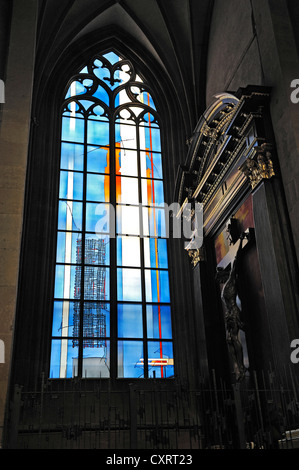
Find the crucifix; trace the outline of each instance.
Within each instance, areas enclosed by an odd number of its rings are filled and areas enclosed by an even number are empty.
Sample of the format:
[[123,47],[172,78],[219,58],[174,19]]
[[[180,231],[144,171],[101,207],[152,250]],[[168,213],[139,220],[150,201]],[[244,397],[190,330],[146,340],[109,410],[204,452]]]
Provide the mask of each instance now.
[[240,302],[238,296],[237,279],[239,275],[239,262],[242,250],[250,242],[252,231],[248,230],[242,233],[238,240],[233,243],[229,252],[217,267],[216,280],[222,285],[221,298],[223,304],[225,315],[226,339],[230,356],[232,363],[236,380],[238,382],[242,382],[245,376],[246,371],[246,367],[244,363],[244,353],[242,343],[240,339],[240,333],[244,328],[241,318],[241,311]]

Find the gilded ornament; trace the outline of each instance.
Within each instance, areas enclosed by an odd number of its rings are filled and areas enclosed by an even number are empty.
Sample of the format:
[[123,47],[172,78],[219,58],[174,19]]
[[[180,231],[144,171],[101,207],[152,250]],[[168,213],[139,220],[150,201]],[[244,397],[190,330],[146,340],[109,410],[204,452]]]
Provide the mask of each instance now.
[[275,174],[273,165],[271,152],[267,151],[266,153],[258,153],[257,156],[253,157],[247,159],[240,169],[247,178],[248,178],[253,189],[263,180],[267,179],[271,179]]

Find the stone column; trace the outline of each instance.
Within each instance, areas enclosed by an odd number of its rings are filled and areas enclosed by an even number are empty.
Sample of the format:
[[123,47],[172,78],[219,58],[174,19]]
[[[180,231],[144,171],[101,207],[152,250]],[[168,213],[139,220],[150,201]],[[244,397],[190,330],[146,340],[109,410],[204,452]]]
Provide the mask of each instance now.
[[5,354],[5,362],[0,364],[0,440],[2,443],[3,426],[5,417],[6,401],[10,372],[18,280],[25,184],[30,123],[32,92],[34,70],[35,48],[38,5],[38,0],[14,0],[13,5],[6,73],[5,88],[5,101],[2,112],[2,120],[0,132],[0,270],[0,339],[4,342]]
[[270,360],[279,373],[283,374],[284,368],[288,369],[291,365],[290,356],[290,344],[292,340],[298,337],[298,302],[294,277],[292,271],[291,249],[289,245],[283,211],[279,201],[280,197],[277,180],[264,180],[253,192],[253,206],[255,225],[255,233],[264,293],[266,311],[265,316],[261,321],[268,329],[270,337],[270,345],[264,345],[264,360]]
[[[293,339],[297,338],[299,333],[298,318],[298,290],[296,284],[296,261],[295,248],[290,234],[286,204],[283,195],[281,180],[276,174],[272,159],[271,147],[265,143],[261,147],[257,147],[255,156],[246,160],[240,169],[247,176],[252,188],[253,210],[255,225],[255,235],[263,287],[266,311],[261,319],[257,334],[261,336],[259,340],[261,345],[264,368],[274,365],[279,372],[283,373],[284,368],[290,366],[290,344]],[[263,336],[263,331],[268,331],[270,340]]]

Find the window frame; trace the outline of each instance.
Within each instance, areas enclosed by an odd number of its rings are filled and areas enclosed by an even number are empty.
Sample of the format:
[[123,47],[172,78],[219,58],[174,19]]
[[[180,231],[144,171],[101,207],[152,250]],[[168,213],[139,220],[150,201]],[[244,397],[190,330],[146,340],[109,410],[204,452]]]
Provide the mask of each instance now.
[[[110,263],[108,267],[110,274],[110,294],[109,301],[105,302],[110,305],[110,337],[102,338],[110,342],[111,347],[110,356],[110,367],[111,371],[110,378],[118,378],[117,351],[120,343],[126,341],[126,345],[135,341],[140,341],[143,345],[144,370],[143,379],[150,378],[148,363],[148,349],[150,345],[159,342],[161,347],[162,342],[172,346],[172,360],[174,356],[173,345],[173,338],[149,338],[147,331],[147,306],[151,305],[171,308],[171,298],[168,302],[150,303],[146,302],[145,281],[146,273],[158,270],[157,266],[155,269],[146,267],[144,261],[144,239],[141,225],[140,228],[140,257],[141,261],[140,266],[142,298],[138,304],[142,309],[143,334],[141,338],[132,337],[126,338],[119,336],[117,327],[118,321],[117,312],[120,305],[132,304],[132,301],[121,301],[117,299],[116,289],[117,281],[117,273],[120,268],[117,263],[117,236],[110,239]],[[107,109],[105,115],[108,119],[109,125],[109,148],[110,160],[109,167],[110,189],[110,202],[114,208],[120,207],[116,199],[116,181],[117,175],[115,166],[116,156],[116,148],[115,131],[117,124],[117,115],[120,115],[121,111],[128,108],[128,103],[120,106],[120,108],[116,114],[117,107]],[[137,146],[136,150],[138,171],[136,176],[127,176],[137,178],[140,219],[142,225],[143,210],[147,205],[140,207],[142,203],[142,182],[148,179],[142,175],[140,154],[146,150],[141,148],[139,138],[140,127],[147,127],[145,122],[137,119],[133,125],[137,136]],[[91,174],[87,168],[87,148],[92,145],[87,139],[87,129],[88,117],[83,116],[84,126],[84,136],[82,144],[84,148],[84,160],[82,173],[84,182],[83,187],[82,206],[83,204],[82,220],[85,220],[86,204],[87,176]],[[86,301],[81,299],[80,304],[80,316],[81,322],[79,342],[78,376],[84,378],[83,369],[83,343],[85,339],[83,332],[83,305]],[[150,112],[154,118],[159,130],[161,147],[160,152],[153,153],[160,153],[163,169],[163,156],[162,133],[157,112],[153,109],[145,106],[144,111],[139,114],[144,115]],[[84,252],[84,243],[82,243],[81,270],[81,282],[84,286]],[[62,124],[65,104],[69,104],[71,97],[63,103],[60,117]],[[81,233],[82,241],[88,232],[83,222]],[[147,93],[151,93],[149,84],[144,80],[142,88],[147,89]],[[170,292],[169,266],[165,268],[160,271],[168,273],[168,283]],[[73,73],[66,87],[67,90],[77,73]],[[115,92],[118,88],[109,95],[109,100],[117,95]],[[169,260],[168,241],[165,237],[166,243],[167,256]],[[163,173],[161,178],[156,180],[164,183]],[[93,56],[88,63],[94,62],[96,56]],[[54,297],[53,302],[64,301]],[[161,366],[161,379],[165,378]],[[68,336],[63,339],[70,340],[73,338]],[[61,231],[57,226],[57,236]],[[129,376],[122,379],[135,379]],[[149,233],[148,240],[152,239]],[[124,269],[133,269],[131,266]],[[127,59],[128,63],[132,66],[131,62]],[[59,174],[65,170],[60,169]],[[76,142],[68,142],[74,145]],[[156,177],[150,180],[155,181]],[[137,74],[143,78],[142,74]],[[61,142],[65,143],[61,137]]]
[[[18,287],[10,379],[12,390],[16,383],[28,390],[35,390],[39,385],[42,377],[48,377],[51,351],[52,321],[52,307],[51,302],[54,286],[54,273],[53,268],[56,257],[56,245],[57,195],[59,191],[58,176],[60,167],[61,123],[59,117],[60,104],[64,98],[65,85],[74,71],[79,68],[85,59],[97,53],[104,53],[110,50],[125,56],[137,65],[141,75],[147,77],[152,93],[155,97],[160,116],[161,143],[165,157],[164,174],[164,187],[165,201],[170,205],[173,201],[177,168],[184,158],[186,150],[186,135],[191,135],[190,117],[165,69],[153,57],[150,52],[127,33],[110,26],[76,40],[65,48],[60,55],[56,55],[51,62],[42,60],[36,64],[35,79],[32,98],[32,117],[28,150],[28,159],[26,181]],[[193,309],[192,292],[192,282],[189,263],[185,256],[181,241],[170,238],[168,246],[169,276],[170,287],[172,294],[172,309],[173,344],[176,368],[174,381],[167,380],[167,386],[172,387],[179,381],[189,381],[200,361],[197,341],[194,329],[188,319]],[[135,383],[135,379],[124,379],[118,380],[111,378],[109,382],[113,390],[126,389],[130,383]],[[51,379],[53,390],[61,387],[62,380]],[[142,383],[147,387],[147,379],[139,379],[137,383]],[[104,381],[103,388],[109,383]]]

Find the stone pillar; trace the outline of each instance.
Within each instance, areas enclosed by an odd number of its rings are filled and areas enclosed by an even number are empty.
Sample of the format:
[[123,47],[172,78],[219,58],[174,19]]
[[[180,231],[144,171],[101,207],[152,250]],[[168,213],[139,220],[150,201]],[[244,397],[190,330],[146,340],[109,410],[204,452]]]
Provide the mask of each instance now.
[[255,235],[265,302],[265,313],[258,319],[259,323],[257,330],[262,353],[261,361],[264,369],[275,366],[276,370],[282,373],[285,367],[291,366],[290,357],[290,344],[293,339],[297,338],[299,334],[298,316],[298,289],[296,281],[297,267],[295,249],[290,231],[288,213],[282,189],[281,179],[276,167],[273,163],[272,146],[265,143],[260,147],[256,147],[256,154],[244,162],[240,169],[245,175],[250,183],[252,190],[253,210],[255,226]]
[[10,0],[0,0],[0,127],[3,108],[3,104],[5,100],[5,92],[6,70],[6,65],[8,49],[9,41],[9,37],[11,17],[12,3]]
[[0,276],[0,339],[4,342],[5,352],[5,362],[0,364],[0,442],[2,438],[10,371],[16,302],[20,253],[24,198],[27,159],[30,125],[32,91],[34,68],[36,32],[38,5],[38,0],[14,0],[13,5],[6,72],[5,89],[5,102],[3,106],[0,134]]
[[255,234],[262,280],[266,310],[264,316],[260,321],[269,332],[270,342],[261,346],[263,353],[263,361],[271,363],[279,373],[283,374],[284,368],[291,367],[290,355],[291,351],[290,346],[291,340],[298,337],[298,308],[295,287],[289,260],[289,249],[283,219],[284,215],[279,206],[279,192],[275,180],[264,180],[253,192],[253,208],[255,224]]

